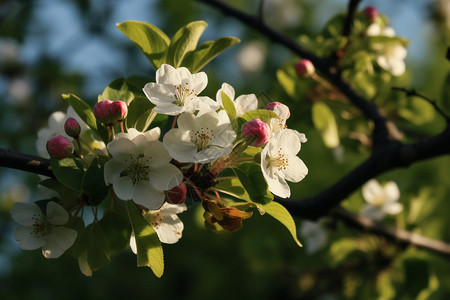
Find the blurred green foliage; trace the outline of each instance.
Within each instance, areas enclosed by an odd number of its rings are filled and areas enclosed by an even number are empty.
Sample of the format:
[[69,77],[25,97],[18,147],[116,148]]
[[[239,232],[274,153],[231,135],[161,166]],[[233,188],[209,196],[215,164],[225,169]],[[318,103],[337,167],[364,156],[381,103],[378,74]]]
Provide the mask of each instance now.
[[[176,245],[164,245],[165,273],[161,279],[156,278],[149,269],[136,267],[136,256],[129,251],[112,253],[112,263],[94,273],[92,278],[84,277],[79,271],[77,262],[67,253],[57,260],[45,260],[39,251],[23,251],[18,248],[12,233],[15,228],[8,213],[14,201],[34,201],[39,197],[35,187],[38,180],[35,175],[13,170],[0,169],[0,299],[118,299],[129,297],[200,299],[254,299],[448,299],[450,295],[450,262],[446,259],[414,248],[400,249],[387,240],[355,231],[332,219],[325,220],[323,227],[329,232],[329,240],[323,248],[312,254],[296,246],[287,230],[277,220],[256,214],[244,223],[244,228],[233,234],[215,233],[205,229],[201,220],[201,211],[193,206],[180,216],[185,225],[182,239]],[[314,195],[336,181],[369,156],[371,124],[337,92],[310,79],[297,79],[293,66],[297,59],[280,46],[271,44],[260,35],[209,7],[193,1],[166,0],[143,4],[138,14],[146,12],[144,21],[155,24],[171,36],[183,25],[196,20],[205,20],[209,25],[205,32],[205,40],[215,40],[224,35],[237,36],[242,42],[223,53],[205,68],[210,83],[204,93],[213,97],[223,81],[236,87],[237,94],[254,93],[271,101],[280,101],[292,108],[288,126],[307,134],[308,140],[299,154],[311,171],[302,182],[291,186],[294,198]],[[80,68],[69,67],[71,58],[82,52],[83,43],[71,42],[55,51],[42,47],[54,37],[40,14],[42,2],[5,0],[0,3],[0,49],[11,42],[14,48],[12,59],[4,60],[0,56],[1,146],[30,154],[36,153],[34,144],[38,128],[46,126],[47,118],[54,111],[67,109],[61,93],[74,93],[93,105],[107,84],[119,77],[138,76],[154,79],[154,71],[139,50],[115,28],[114,23],[123,22],[118,11],[125,8],[114,1],[66,0],[59,3],[72,12],[86,41],[95,41],[120,54],[109,58],[113,63],[93,75]],[[408,98],[402,93],[390,90],[391,86],[412,87],[438,102],[448,113],[449,65],[444,56],[449,37],[446,25],[450,17],[442,14],[437,0],[425,8],[431,13],[423,20],[434,28],[435,36],[421,36],[421,42],[428,44],[431,50],[423,61],[406,61],[413,71],[399,78],[378,77],[375,84],[352,73],[347,77],[356,80],[357,89],[376,102],[386,115],[397,124],[407,141],[414,141],[437,133],[446,125],[429,104],[417,98]],[[395,180],[399,186],[404,210],[400,216],[386,218],[385,223],[443,241],[450,241],[448,168],[450,157],[441,157],[384,174],[379,181]],[[333,37],[334,32],[313,26],[323,26],[327,21],[321,14],[329,1],[284,1],[280,7],[267,0],[268,23],[301,42],[308,36],[313,40],[322,33],[327,38]],[[318,126],[312,114],[315,103],[321,103],[330,109],[321,110],[320,114],[334,114],[335,123]],[[242,67],[239,61],[248,46],[258,42],[253,58],[263,53],[262,62],[255,59],[251,69]],[[357,191],[342,204],[351,211],[359,212],[365,202]],[[328,147],[322,127],[336,127],[340,147]],[[258,1],[235,1],[228,2],[251,13],[257,13]],[[62,29],[68,31],[76,24],[64,24],[56,10],[49,10],[47,17],[60,21]],[[300,13],[292,23],[288,17],[275,20],[271,17],[296,10]],[[342,2],[336,11],[329,11],[330,15],[346,11]],[[354,60],[355,65],[364,64],[366,55]],[[101,57],[90,56],[84,60],[94,62]],[[300,229],[303,220],[294,219]],[[91,82],[94,75],[101,79],[97,82]],[[299,239],[304,244],[309,242],[300,235]],[[338,45],[341,41],[337,39],[329,43]]]

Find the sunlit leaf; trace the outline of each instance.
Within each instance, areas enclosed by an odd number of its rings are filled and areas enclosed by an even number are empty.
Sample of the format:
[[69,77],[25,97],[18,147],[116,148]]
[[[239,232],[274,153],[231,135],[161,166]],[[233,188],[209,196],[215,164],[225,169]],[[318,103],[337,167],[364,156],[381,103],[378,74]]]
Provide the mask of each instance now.
[[90,106],[80,98],[73,94],[62,94],[62,98],[70,104],[73,108],[77,114],[92,130],[96,131],[97,129],[97,124],[96,119],[92,110]]
[[325,144],[328,148],[336,148],[340,143],[339,138],[336,121],[333,113],[329,107],[325,103],[321,102],[317,102],[313,104],[312,111],[312,117],[314,125],[321,134],[323,140]]

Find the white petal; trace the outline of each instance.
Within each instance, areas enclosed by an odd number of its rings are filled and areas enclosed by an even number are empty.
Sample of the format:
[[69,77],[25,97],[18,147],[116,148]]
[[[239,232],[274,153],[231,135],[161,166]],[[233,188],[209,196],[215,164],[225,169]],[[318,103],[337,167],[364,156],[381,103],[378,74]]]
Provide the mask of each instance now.
[[184,113],[179,116],[177,121],[178,129],[185,131],[195,128],[197,125],[196,118],[194,114],[192,113]]
[[293,130],[289,129],[283,129],[274,134],[273,139],[274,137],[274,142],[277,142],[277,148],[281,146],[283,148],[283,152],[287,153],[288,154],[295,155],[300,151],[301,147],[300,139],[299,138],[297,134]]
[[135,185],[134,190],[133,201],[137,204],[142,205],[151,210],[155,210],[160,208],[164,202],[165,196],[163,192],[154,188],[150,182],[145,181],[141,181]]
[[159,127],[156,127],[149,130],[144,133],[146,137],[149,141],[155,141],[159,140],[159,139],[161,132],[161,131]]
[[184,112],[185,111],[185,107],[183,106],[179,106],[172,103],[167,103],[169,104],[161,105],[157,105],[154,109],[155,112],[161,114],[169,115],[174,116],[178,115]]
[[154,141],[147,144],[147,148],[144,154],[145,158],[149,159],[148,165],[152,168],[158,168],[164,165],[166,165],[170,163],[171,159],[172,159],[167,150],[162,142],[158,141]]
[[152,103],[158,106],[162,104],[166,104],[171,103],[175,100],[174,96],[176,90],[174,86],[178,84],[162,84],[150,82],[145,85],[143,89],[143,92]]
[[289,159],[288,166],[283,171],[284,179],[293,182],[298,182],[302,180],[308,173],[308,169],[304,163],[299,157],[295,156],[290,156]]
[[120,161],[124,161],[128,159],[130,154],[134,154],[136,146],[135,145],[130,139],[124,138],[123,137],[114,140],[109,143],[108,142],[107,148],[110,153],[113,157],[115,159]]
[[160,211],[160,215],[162,216],[175,215],[183,212],[187,210],[187,208],[185,204],[172,204],[165,202],[161,208]]
[[150,174],[150,180],[151,184],[156,188],[154,189],[163,190],[169,190],[178,185],[183,181],[183,175],[179,169],[175,166],[171,164],[167,164],[157,169],[151,169]]
[[383,190],[377,180],[373,179],[371,179],[362,186],[362,194],[365,201],[371,204],[374,204],[374,200],[379,197],[380,194],[383,194]]
[[235,98],[235,91],[233,87],[227,83],[223,83],[221,87],[217,92],[216,95],[216,99],[218,103],[222,106],[222,98],[221,93],[223,92],[233,101]]
[[195,94],[199,94],[200,93],[204,90],[207,85],[208,81],[207,74],[204,72],[198,72],[200,73],[192,74],[190,83],[191,87],[195,92]]
[[16,241],[20,242],[20,247],[25,250],[34,250],[39,248],[46,244],[46,236],[33,234],[34,229],[33,227],[29,227],[19,226],[15,231],[14,236]]
[[197,152],[197,148],[194,144],[189,141],[187,141],[189,133],[178,128],[168,130],[170,131],[165,134],[163,139],[163,143],[165,147],[168,151],[171,157],[181,162],[192,162],[194,157]]
[[66,114],[60,111],[58,111],[51,114],[48,120],[48,125],[49,129],[54,130],[60,131],[61,129],[59,128],[64,126],[62,126],[64,123],[66,118]]
[[58,226],[53,228],[47,239],[47,243],[42,247],[42,252],[45,258],[57,258],[61,256],[64,252],[72,246],[75,241],[77,236],[77,232],[75,230],[64,227]]
[[400,197],[400,191],[398,186],[394,181],[390,181],[386,183],[386,184],[383,188],[386,196],[387,198],[386,202],[393,202],[398,201],[398,200]]
[[379,207],[368,204],[366,204],[363,208],[361,214],[370,218],[374,220],[379,221],[385,216],[385,212]]
[[384,212],[391,215],[395,215],[400,213],[403,209],[403,205],[400,203],[394,202],[390,202],[392,203],[386,203],[382,208]]
[[199,116],[203,114],[204,113],[218,110],[220,108],[220,104],[209,97],[205,96],[201,96],[199,97],[195,97],[185,105],[186,111],[187,112],[193,113],[196,111],[200,111],[197,116]]
[[157,70],[156,75],[156,82],[158,83],[162,83],[174,85],[178,85],[181,84],[181,80],[179,74],[175,68],[170,65],[166,64],[164,64]]
[[15,202],[17,203],[14,203],[13,207],[10,211],[11,216],[14,221],[19,224],[23,226],[32,226],[34,223],[33,217],[43,218],[43,214],[40,209],[38,205],[35,203]]
[[237,98],[234,102],[236,109],[237,117],[238,117],[242,116],[245,112],[253,110],[256,110],[258,105],[258,101],[255,95],[253,94],[249,94],[247,95],[242,95]]
[[120,177],[120,178],[116,180],[113,184],[113,188],[114,192],[117,196],[119,198],[122,200],[130,200],[133,198],[134,188],[132,180],[128,177]]
[[104,174],[105,182],[108,186],[108,184],[112,184],[120,178],[120,176],[121,172],[125,170],[127,166],[127,165],[114,159],[110,159],[112,160],[107,161],[104,166]]
[[181,220],[175,215],[165,216],[162,222],[159,226],[155,228],[156,234],[157,232],[158,237],[162,243],[171,244],[176,243],[181,237],[184,226]]
[[130,240],[129,244],[131,249],[134,254],[137,254],[137,247],[135,235],[133,230],[130,237]]
[[63,225],[67,223],[69,219],[69,215],[67,211],[61,206],[55,202],[53,201],[49,201],[51,202],[48,202],[46,210],[47,214],[47,218],[50,223],[54,225]]

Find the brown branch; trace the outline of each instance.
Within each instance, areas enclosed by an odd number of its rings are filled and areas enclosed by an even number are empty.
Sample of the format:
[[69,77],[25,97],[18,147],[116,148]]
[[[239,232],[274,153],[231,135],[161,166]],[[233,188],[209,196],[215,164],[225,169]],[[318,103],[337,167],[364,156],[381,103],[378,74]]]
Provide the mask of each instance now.
[[362,0],[350,0],[348,7],[348,10],[346,18],[344,22],[344,24],[342,34],[344,36],[350,36],[357,9],[358,6],[361,1]]
[[49,160],[44,158],[19,153],[8,149],[0,148],[0,166],[10,168],[21,170],[28,172],[34,173],[54,178],[53,172],[52,172]]
[[413,245],[418,248],[426,250],[443,256],[448,259],[450,258],[450,244],[435,240],[404,230],[391,228],[370,219],[370,218],[352,213],[342,208],[338,207],[333,209],[331,212],[331,216],[338,218],[348,226],[357,228],[365,232],[375,234],[386,238],[403,247]]

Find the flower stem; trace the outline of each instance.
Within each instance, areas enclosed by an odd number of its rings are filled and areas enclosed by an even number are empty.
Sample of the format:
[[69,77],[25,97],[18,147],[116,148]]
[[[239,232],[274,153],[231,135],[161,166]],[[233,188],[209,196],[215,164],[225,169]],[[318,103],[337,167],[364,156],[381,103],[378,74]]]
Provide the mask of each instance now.
[[178,118],[178,115],[174,116],[174,117],[171,128],[173,129],[173,127],[174,129]]

